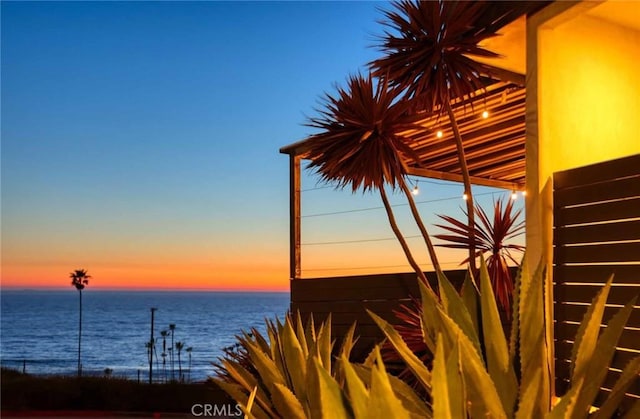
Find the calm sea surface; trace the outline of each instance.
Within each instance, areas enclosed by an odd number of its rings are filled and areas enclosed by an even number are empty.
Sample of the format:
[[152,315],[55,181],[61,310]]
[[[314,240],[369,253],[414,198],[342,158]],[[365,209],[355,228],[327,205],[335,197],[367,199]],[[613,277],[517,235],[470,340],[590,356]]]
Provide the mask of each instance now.
[[[156,350],[160,365],[154,360],[154,378],[163,379],[161,330],[167,330],[170,323],[175,324],[174,341],[184,342],[184,348],[191,347],[191,369],[189,374],[189,354],[184,350],[180,353],[185,380],[200,381],[212,374],[211,362],[222,354],[222,349],[235,343],[234,335],[253,326],[264,332],[264,318],[283,317],[289,305],[289,293],[154,292],[93,291],[88,289],[83,292],[82,366],[84,374],[101,375],[106,368],[113,369],[113,376],[137,377],[139,371],[143,380],[148,379],[149,362],[145,344],[150,338],[150,307],[156,307],[155,324]],[[3,291],[0,295],[1,312],[0,325],[0,359],[3,366],[21,369],[26,359],[26,372],[36,374],[75,374],[77,365],[78,313],[78,292],[71,289],[67,291]],[[170,377],[170,361],[166,356],[166,375]],[[177,352],[174,351],[176,375],[178,368]],[[171,346],[170,337],[165,344]]]

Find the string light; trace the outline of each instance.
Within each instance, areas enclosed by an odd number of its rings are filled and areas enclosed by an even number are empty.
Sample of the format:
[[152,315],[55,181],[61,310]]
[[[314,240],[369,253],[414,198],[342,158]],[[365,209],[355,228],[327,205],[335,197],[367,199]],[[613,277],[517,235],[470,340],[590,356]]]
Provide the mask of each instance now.
[[442,138],[443,136],[443,132],[440,130],[438,130],[436,134],[437,138]]
[[418,195],[420,191],[419,192],[418,180],[416,180],[416,183],[412,191],[413,196],[414,195]]
[[513,190],[511,195],[511,199],[514,200],[518,199],[517,198],[517,192],[514,190]]
[[527,193],[526,194],[526,190],[522,190],[524,191],[521,191],[521,194],[523,198],[526,197]]
[[485,110],[484,112],[483,110],[482,117],[483,119],[487,119],[489,116],[489,112]]
[[462,199],[466,201],[467,199],[468,201],[468,197],[467,193],[463,193]]

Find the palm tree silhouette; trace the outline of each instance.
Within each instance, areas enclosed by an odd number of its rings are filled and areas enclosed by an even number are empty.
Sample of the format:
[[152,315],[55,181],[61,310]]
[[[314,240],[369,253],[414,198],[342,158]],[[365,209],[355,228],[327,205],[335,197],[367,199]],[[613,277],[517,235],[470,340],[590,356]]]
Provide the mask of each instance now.
[[[148,359],[151,365],[151,359],[152,361],[154,343],[153,340],[148,340],[150,341],[145,342],[145,347],[147,350]],[[151,382],[151,377],[150,379],[150,384]]]
[[188,354],[188,379],[189,383],[191,381],[190,377],[191,373],[192,361],[192,347],[188,347],[187,346],[186,351]]
[[169,324],[169,328],[171,335],[171,347],[169,350],[170,359],[171,371],[171,380],[175,380],[174,371],[174,355],[173,351],[174,345],[174,333],[176,328],[176,324]]
[[452,100],[465,97],[472,97],[485,87],[482,75],[491,74],[491,67],[474,60],[468,56],[495,57],[499,55],[479,46],[479,42],[496,35],[497,22],[507,17],[509,11],[499,5],[495,6],[484,2],[456,1],[404,1],[393,2],[394,11],[384,11],[386,19],[383,24],[393,30],[385,32],[381,39],[382,43],[378,48],[387,55],[369,63],[374,75],[389,80],[390,85],[404,91],[404,98],[411,101],[413,110],[448,115],[456,145],[465,192],[469,230],[471,235],[469,250],[469,260],[472,270],[475,271],[475,233],[474,206],[469,172],[462,140],[451,104]]
[[177,354],[179,367],[179,381],[183,381],[181,365],[181,352],[184,347],[184,342],[178,341],[177,341],[175,345],[175,349],[177,350]]
[[169,333],[167,330],[162,330],[160,333],[162,337],[163,341],[163,347],[161,357],[162,355],[163,361],[164,380],[165,382],[167,381],[166,360],[167,353],[166,352],[167,348],[166,347],[166,339]]
[[416,127],[417,117],[407,112],[406,102],[397,100],[397,90],[389,89],[387,83],[379,82],[375,87],[372,76],[365,77],[358,75],[349,77],[347,90],[339,88],[337,97],[326,94],[324,98],[324,108],[318,111],[321,116],[309,119],[308,126],[319,128],[321,132],[310,137],[308,156],[310,161],[309,168],[314,168],[325,182],[335,182],[338,188],[351,187],[353,193],[361,187],[364,192],[377,189],[383,202],[390,225],[400,244],[409,263],[421,280],[428,284],[426,277],[413,256],[409,247],[398,226],[385,189],[385,185],[401,189],[409,201],[414,218],[422,233],[432,262],[436,270],[440,270],[435,250],[413,200],[413,196],[406,183],[407,168],[404,161],[407,157],[417,160],[417,156],[399,133]]
[[89,280],[90,276],[85,269],[78,269],[69,274],[72,280],[71,285],[77,289],[79,293],[79,321],[78,344],[78,349],[77,372],[78,377],[80,377],[82,373],[81,360],[81,347],[82,325],[82,292],[86,285],[88,285]]

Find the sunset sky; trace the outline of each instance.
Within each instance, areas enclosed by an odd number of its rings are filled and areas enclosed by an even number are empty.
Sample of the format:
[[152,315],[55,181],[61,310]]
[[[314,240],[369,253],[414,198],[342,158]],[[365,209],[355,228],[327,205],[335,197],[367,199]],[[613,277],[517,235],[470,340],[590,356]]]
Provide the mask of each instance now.
[[[277,150],[312,133],[304,124],[307,116],[313,116],[320,96],[344,82],[349,74],[365,71],[365,64],[379,55],[374,46],[376,35],[382,34],[380,2],[152,2],[2,2],[2,287],[69,287],[69,272],[84,267],[92,277],[90,288],[148,288],[163,289],[288,290],[288,158]],[[303,272],[304,276],[403,271],[410,270],[389,227],[378,196],[337,192],[318,183],[317,177],[307,171],[303,180]],[[420,208],[429,227],[435,222],[434,213],[460,216],[462,185],[437,181],[420,181]],[[407,237],[418,234],[406,216],[407,207],[395,207]],[[477,187],[478,201],[488,204],[505,192]],[[456,268],[462,255],[440,250],[446,268]],[[420,261],[427,262],[426,253],[420,240],[410,239]],[[405,202],[395,194],[393,203]]]

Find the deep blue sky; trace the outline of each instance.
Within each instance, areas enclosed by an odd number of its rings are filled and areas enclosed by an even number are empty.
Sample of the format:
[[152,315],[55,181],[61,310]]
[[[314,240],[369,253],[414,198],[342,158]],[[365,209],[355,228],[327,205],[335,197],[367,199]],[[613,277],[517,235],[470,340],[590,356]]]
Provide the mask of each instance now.
[[[303,124],[325,90],[333,93],[335,82],[343,84],[348,74],[365,70],[365,64],[379,55],[373,46],[381,31],[379,7],[389,7],[381,2],[7,2],[2,1],[2,244],[3,284],[66,284],[66,274],[82,266],[94,273],[95,282],[115,286],[132,285],[229,287],[263,283],[286,289],[288,272],[288,159],[277,150],[312,133]],[[337,239],[390,236],[383,212],[374,229],[365,215],[353,221],[347,216],[316,226],[311,218],[302,241]],[[337,196],[313,190],[303,204],[306,214],[379,205],[377,197]],[[463,189],[459,186],[435,187],[435,197],[455,196]],[[304,179],[304,188],[314,188],[316,179]],[[451,202],[444,210],[455,210],[460,202]],[[386,241],[396,252],[398,244]],[[349,233],[345,226],[359,227]]]

